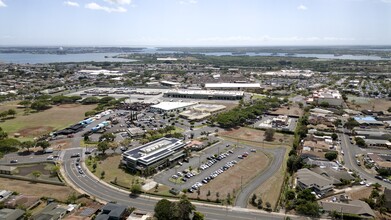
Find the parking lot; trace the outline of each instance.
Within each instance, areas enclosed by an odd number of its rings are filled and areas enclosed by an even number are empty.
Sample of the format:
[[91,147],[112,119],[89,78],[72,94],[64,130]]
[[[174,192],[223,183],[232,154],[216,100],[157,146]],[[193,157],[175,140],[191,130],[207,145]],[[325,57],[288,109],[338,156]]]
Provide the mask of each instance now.
[[245,160],[249,154],[254,153],[255,149],[245,146],[237,147],[232,143],[225,141],[223,141],[202,151],[193,153],[194,157],[190,158],[188,162],[183,162],[183,165],[178,165],[173,168],[164,171],[154,176],[155,181],[174,188],[181,190],[185,189],[192,192],[205,184],[207,184],[232,167],[240,164],[241,160]]

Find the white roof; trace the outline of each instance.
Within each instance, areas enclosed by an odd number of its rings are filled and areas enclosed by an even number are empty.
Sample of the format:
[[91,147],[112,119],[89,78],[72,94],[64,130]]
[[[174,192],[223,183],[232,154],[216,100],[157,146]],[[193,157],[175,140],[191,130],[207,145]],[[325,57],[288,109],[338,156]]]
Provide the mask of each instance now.
[[206,83],[205,86],[205,88],[214,88],[218,87],[223,88],[256,88],[260,88],[260,84],[258,83]]
[[167,111],[190,106],[198,104],[194,102],[161,102],[161,103],[154,105],[151,106],[152,108],[156,108]]
[[244,92],[242,91],[226,91],[208,90],[171,90],[167,92],[169,93],[186,94],[191,94],[208,95],[230,95],[243,96],[244,94]]

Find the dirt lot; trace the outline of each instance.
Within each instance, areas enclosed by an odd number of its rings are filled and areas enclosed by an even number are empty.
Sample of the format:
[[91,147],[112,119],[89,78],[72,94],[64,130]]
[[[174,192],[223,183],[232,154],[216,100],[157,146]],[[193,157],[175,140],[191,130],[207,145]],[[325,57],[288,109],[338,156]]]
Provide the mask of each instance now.
[[349,96],[348,103],[349,108],[359,111],[366,110],[383,111],[387,111],[387,109],[391,107],[391,101],[390,101],[386,99],[377,99],[369,98],[357,97]]
[[55,129],[61,129],[73,124],[83,119],[84,117],[84,113],[95,108],[95,105],[88,105],[70,104],[66,104],[68,105],[54,106],[50,109],[40,112],[27,115],[18,114],[14,119],[7,120],[4,122],[0,123],[1,127],[12,136],[13,133],[21,133],[21,140],[29,139],[46,133],[51,131]]
[[[276,174],[270,178],[257,188],[254,193],[259,197],[260,196],[265,204],[266,202],[270,202],[273,208],[276,207],[281,191],[284,179],[286,167],[286,161],[288,157],[290,147],[287,147],[287,148],[284,161],[278,172],[274,173]],[[248,205],[248,208],[255,208],[251,205]]]
[[363,198],[369,198],[371,193],[373,189],[373,187],[364,187],[364,186],[356,189],[352,189],[352,190],[347,192],[346,194],[353,200],[357,200]]
[[47,197],[56,199],[62,201],[66,201],[66,200],[70,194],[74,193],[78,194],[73,189],[67,186],[59,186],[47,184],[37,183],[32,183],[27,181],[13,180],[4,178],[0,178],[0,188],[2,189],[14,191],[23,194],[28,195],[32,195],[42,197]]
[[41,172],[42,175],[50,175],[50,167],[54,166],[51,164],[45,164],[41,163],[43,164],[26,165],[24,166],[19,166],[18,169],[18,175],[25,176],[30,174],[35,171],[37,171]]
[[280,108],[275,111],[274,111],[270,113],[278,114],[287,115],[302,116],[304,112],[303,109],[299,108],[298,104],[293,104],[292,106],[288,107],[287,106],[283,107]]
[[291,146],[293,140],[293,136],[291,135],[284,134],[280,133],[275,133],[274,136],[274,141],[270,142],[264,141],[264,132],[263,130],[259,130],[248,128],[240,127],[242,128],[236,129],[232,129],[228,131],[224,131],[219,133],[219,135],[225,138],[233,140],[239,139],[239,142],[243,140],[247,142],[253,142],[262,144],[257,146],[259,146],[278,145],[286,145]]
[[[211,194],[208,198],[212,201],[216,201],[216,193],[219,192],[219,199],[223,200],[227,198],[227,194],[230,193],[231,197],[239,191],[241,186],[241,177],[243,186],[266,168],[269,162],[267,155],[259,151],[255,153],[251,153],[248,157],[242,160],[238,160],[238,164],[221,174],[216,178],[209,183],[201,187],[200,194],[200,198],[206,200],[209,189]],[[189,198],[197,198],[198,194],[196,192],[192,193],[188,193]]]
[[257,195],[261,195],[264,202],[270,202],[273,208],[278,201],[284,178],[284,175],[286,167],[286,161],[288,157],[288,154],[293,142],[293,136],[279,133],[275,133],[273,142],[263,142],[264,131],[247,128],[241,128],[233,130],[222,132],[219,134],[226,139],[235,140],[238,138],[240,143],[244,143],[251,146],[258,147],[277,147],[283,146],[287,148],[285,157],[282,165],[277,173],[266,181],[265,183],[259,186],[255,192]]

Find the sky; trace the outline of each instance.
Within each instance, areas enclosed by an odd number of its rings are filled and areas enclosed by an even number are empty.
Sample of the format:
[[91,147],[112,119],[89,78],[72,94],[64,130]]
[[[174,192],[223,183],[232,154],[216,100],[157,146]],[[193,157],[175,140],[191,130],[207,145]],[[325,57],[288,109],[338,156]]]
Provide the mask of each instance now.
[[391,45],[391,0],[64,0],[0,0],[0,46],[232,46],[321,45]]

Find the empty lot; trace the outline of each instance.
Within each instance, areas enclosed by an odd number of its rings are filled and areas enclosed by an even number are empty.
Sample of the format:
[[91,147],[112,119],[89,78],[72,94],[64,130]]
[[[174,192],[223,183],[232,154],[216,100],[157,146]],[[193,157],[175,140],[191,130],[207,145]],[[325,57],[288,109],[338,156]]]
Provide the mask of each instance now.
[[21,133],[21,140],[30,139],[52,131],[56,129],[61,129],[73,124],[85,118],[84,113],[91,110],[95,108],[95,105],[66,104],[67,105],[54,106],[47,110],[41,112],[33,113],[26,115],[19,114],[13,119],[8,120],[4,122],[0,123],[0,127],[1,127],[11,136],[15,133]]

